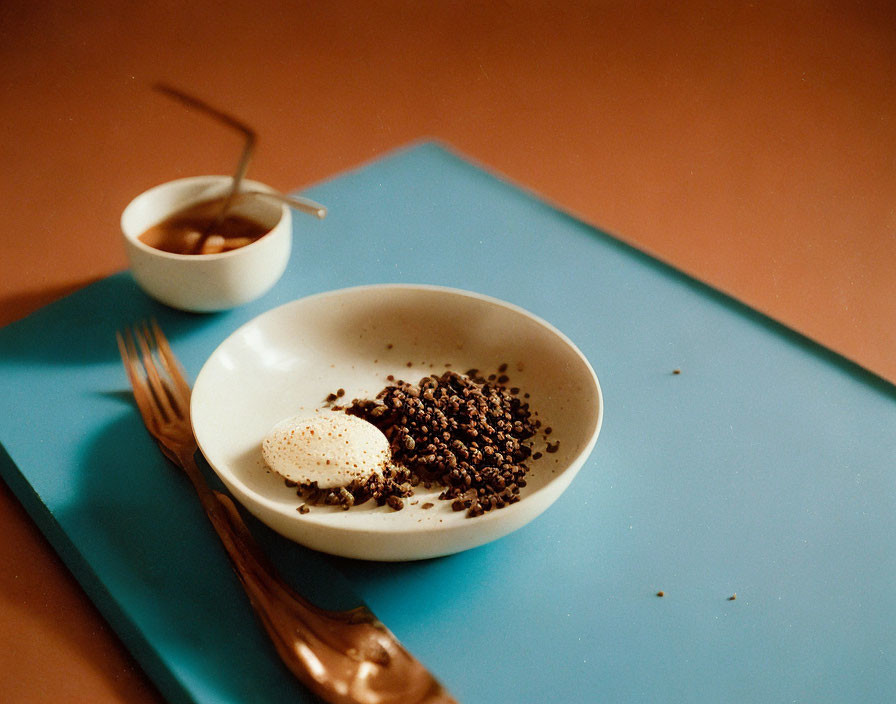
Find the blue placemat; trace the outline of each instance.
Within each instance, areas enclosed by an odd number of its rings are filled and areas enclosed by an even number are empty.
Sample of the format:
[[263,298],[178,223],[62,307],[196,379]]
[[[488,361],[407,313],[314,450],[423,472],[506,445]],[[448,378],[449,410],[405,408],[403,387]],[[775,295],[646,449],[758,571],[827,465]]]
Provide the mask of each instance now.
[[252,521],[253,530],[292,583],[326,606],[344,606],[362,598],[464,703],[714,701],[890,701],[896,686],[896,548],[896,388],[736,302],[544,203],[435,144],[424,142],[307,191],[331,210],[325,222],[296,216],[294,254],[284,279],[263,299],[229,313],[201,316],[172,311],[146,299],[126,273],[107,278],[0,331],[0,466],[5,479],[130,649],[171,702],[312,701],[275,659],[188,484],[159,454],[136,414],[114,342],[114,329],[141,317],[156,315],[191,377],[222,339],[247,320],[281,303],[318,291],[375,282],[433,283],[471,289],[519,304],[558,326],[582,349],[601,378],[607,415],[596,450],[564,497],[535,522],[499,542],[451,557],[407,564],[378,564],[331,558],[291,544]]

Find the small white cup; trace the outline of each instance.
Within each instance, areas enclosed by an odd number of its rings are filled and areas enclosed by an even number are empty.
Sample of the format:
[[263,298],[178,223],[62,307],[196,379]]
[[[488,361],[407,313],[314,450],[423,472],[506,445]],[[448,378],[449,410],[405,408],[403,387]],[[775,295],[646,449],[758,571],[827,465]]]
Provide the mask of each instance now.
[[[199,176],[167,182],[146,191],[134,199],[124,210],[121,219],[121,229],[132,273],[139,286],[150,296],[172,307],[192,312],[209,312],[229,309],[258,298],[269,290],[280,279],[288,263],[292,242],[291,211],[287,205],[265,198],[247,198],[233,207],[232,212],[270,227],[269,232],[253,243],[233,250],[216,254],[183,255],[167,252],[152,247],[137,239],[141,234],[174,213],[194,203],[225,196],[233,183],[230,176]],[[272,188],[254,181],[244,181],[240,189],[274,192]]]

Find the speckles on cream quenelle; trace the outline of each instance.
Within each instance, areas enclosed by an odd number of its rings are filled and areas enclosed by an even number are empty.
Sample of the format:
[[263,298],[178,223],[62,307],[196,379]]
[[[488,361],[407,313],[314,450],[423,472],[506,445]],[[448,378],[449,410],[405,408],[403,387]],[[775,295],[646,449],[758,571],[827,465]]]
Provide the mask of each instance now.
[[344,487],[356,479],[366,479],[375,473],[380,474],[391,457],[388,440],[380,430],[366,420],[339,411],[309,415],[300,415],[285,419],[274,426],[262,443],[262,455],[268,466],[276,473],[299,484],[317,483],[320,488]]

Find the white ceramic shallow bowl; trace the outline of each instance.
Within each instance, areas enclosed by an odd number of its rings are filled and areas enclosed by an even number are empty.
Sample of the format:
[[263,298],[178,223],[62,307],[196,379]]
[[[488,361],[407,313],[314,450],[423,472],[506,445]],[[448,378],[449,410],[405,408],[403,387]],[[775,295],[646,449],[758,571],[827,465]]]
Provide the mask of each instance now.
[[[598,379],[585,357],[565,336],[544,321],[515,306],[474,293],[432,286],[376,285],[334,291],[304,298],[271,310],[241,327],[215,350],[198,375],[192,397],[192,420],[201,451],[232,494],[254,515],[281,534],[311,548],[346,557],[388,561],[420,559],[455,553],[495,540],[523,526],[544,511],[566,489],[593,449],[602,423],[603,403]],[[437,500],[439,489],[419,490],[404,509],[396,512],[371,502],[346,510],[318,505],[305,515],[297,512],[302,500],[264,465],[260,450],[262,440],[276,422],[301,412],[335,412],[324,408],[328,394],[345,388],[345,399],[374,397],[388,382],[387,375],[414,382],[429,374],[477,368],[483,372],[496,369],[507,362],[511,386],[519,386],[544,426],[552,427],[551,441],[559,441],[559,450],[530,463],[531,471],[519,502],[473,519],[451,509],[450,502]],[[545,449],[540,435],[535,449]]]

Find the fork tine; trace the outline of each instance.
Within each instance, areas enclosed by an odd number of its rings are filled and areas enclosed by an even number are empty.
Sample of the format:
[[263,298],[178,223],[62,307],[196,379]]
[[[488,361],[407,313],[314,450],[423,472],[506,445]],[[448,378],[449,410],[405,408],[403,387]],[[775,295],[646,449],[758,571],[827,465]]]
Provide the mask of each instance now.
[[116,332],[116,337],[120,354],[129,380],[138,409],[147,427],[152,428],[157,428],[155,416],[152,411],[154,407],[154,402],[145,382],[137,370],[139,365],[138,357],[130,328],[125,327],[124,332]]
[[145,332],[138,326],[133,333],[141,352],[141,357],[149,389],[165,421],[176,417],[176,413],[172,406],[167,386],[159,374],[152,354],[152,350],[150,346],[151,340],[148,332]]
[[182,367],[171,349],[166,337],[155,319],[151,319],[150,326],[154,337],[161,362],[173,384],[174,388],[168,387],[172,394],[176,403],[179,407],[181,413],[184,417],[189,417],[189,406],[191,391],[190,386],[186,380]]

